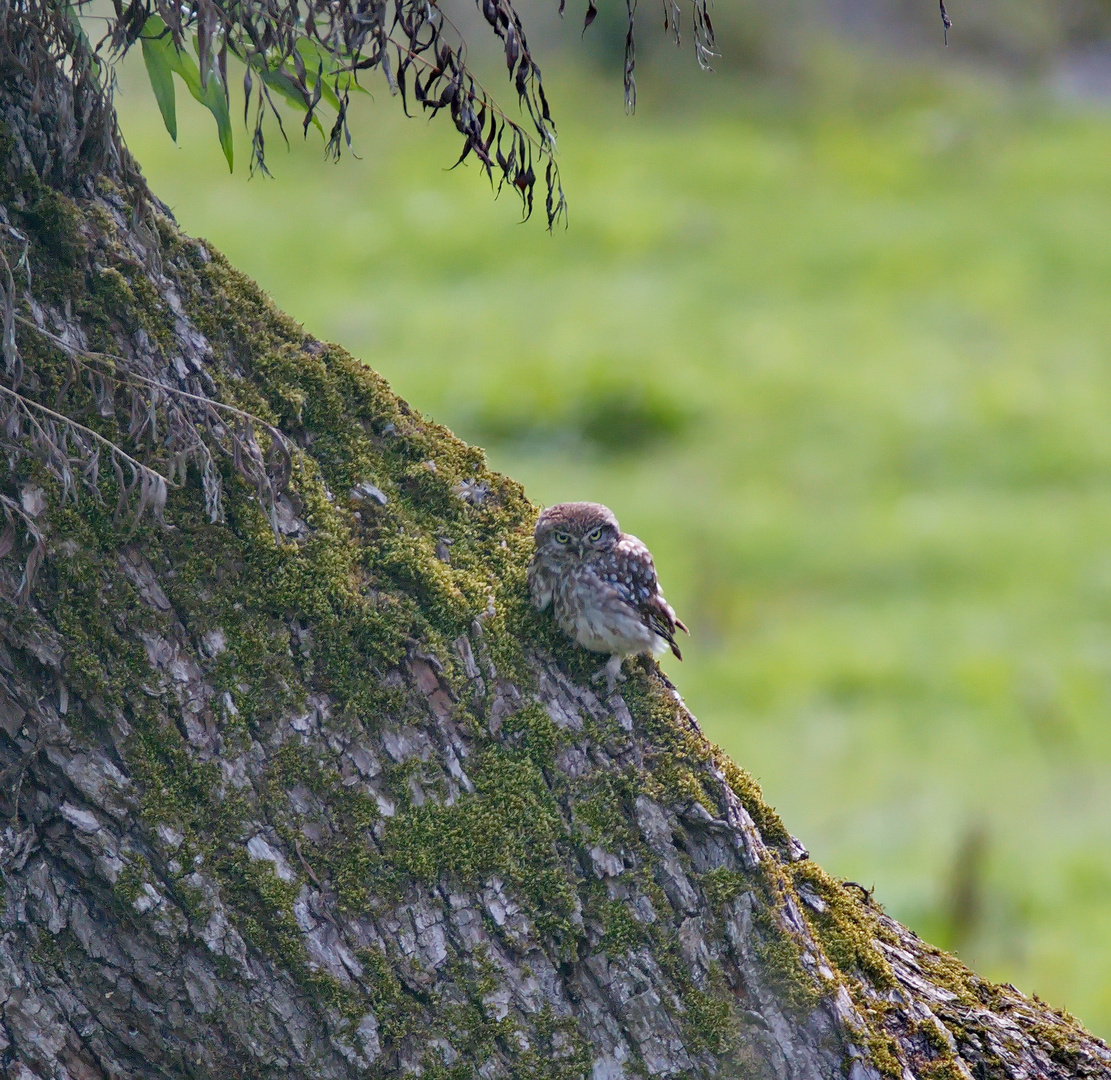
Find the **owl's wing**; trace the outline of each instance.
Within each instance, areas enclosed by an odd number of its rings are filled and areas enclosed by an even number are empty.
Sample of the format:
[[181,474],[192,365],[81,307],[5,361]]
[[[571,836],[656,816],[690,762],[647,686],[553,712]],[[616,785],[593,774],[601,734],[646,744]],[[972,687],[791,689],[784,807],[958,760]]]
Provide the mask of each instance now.
[[646,625],[666,641],[677,658],[682,659],[681,652],[675,640],[675,633],[677,629],[690,633],[661,593],[651,553],[637,537],[625,534],[619,542],[619,548],[638,612]]
[[553,591],[550,575],[539,563],[538,559],[534,557],[530,562],[527,572],[528,585],[533,605],[540,611],[544,611],[552,601]]

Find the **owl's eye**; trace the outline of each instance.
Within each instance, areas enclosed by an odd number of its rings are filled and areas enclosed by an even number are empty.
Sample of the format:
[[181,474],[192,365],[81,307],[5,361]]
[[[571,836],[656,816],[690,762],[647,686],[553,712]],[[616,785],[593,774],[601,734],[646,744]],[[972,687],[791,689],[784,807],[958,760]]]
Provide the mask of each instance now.
[[587,539],[591,541],[597,541],[601,539],[603,534],[603,527],[599,526],[589,533]]
[[570,535],[564,532],[555,532],[553,535],[555,540],[558,544],[565,545],[569,543],[571,539]]

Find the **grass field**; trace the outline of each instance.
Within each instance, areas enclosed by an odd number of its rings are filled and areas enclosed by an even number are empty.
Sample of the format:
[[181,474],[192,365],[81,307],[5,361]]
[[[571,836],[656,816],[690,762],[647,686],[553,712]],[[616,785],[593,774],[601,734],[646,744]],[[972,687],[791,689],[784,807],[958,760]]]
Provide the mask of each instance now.
[[173,147],[142,87],[126,76],[120,101],[129,143],[187,231],[207,237],[316,334],[339,341],[385,374],[412,403],[490,450],[494,464],[524,481],[536,502],[598,498],[653,547],[669,596],[693,630],[685,664],[666,664],[708,733],[760,779],[789,825],[830,872],[870,885],[892,913],[989,974],[1068,1008],[1105,1036],[1111,1035],[1111,374],[1111,114],[1062,106],[1029,91],[870,67],[823,69],[784,97],[723,78],[668,102],[643,81],[638,116],[623,116],[619,88],[567,70],[552,77],[571,227],[548,237],[539,220],[523,226],[509,197],[496,202],[474,168],[445,172],[457,154],[450,132],[403,117],[385,93],[357,119],[358,160],[328,166],[313,143],[273,155],[274,181],[227,176],[207,114],[181,106],[181,148]]

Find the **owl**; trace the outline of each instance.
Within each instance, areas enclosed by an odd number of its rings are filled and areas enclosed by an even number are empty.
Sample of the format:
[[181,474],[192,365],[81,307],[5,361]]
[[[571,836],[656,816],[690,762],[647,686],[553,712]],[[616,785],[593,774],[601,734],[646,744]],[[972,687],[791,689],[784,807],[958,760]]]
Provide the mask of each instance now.
[[669,647],[678,659],[683,659],[674,637],[677,628],[690,633],[661,593],[651,553],[637,537],[622,532],[614,515],[606,506],[584,501],[555,505],[541,512],[535,528],[535,552],[528,567],[528,581],[533,605],[542,612],[551,605],[556,622],[577,643],[590,651],[611,654],[608,663],[593,677],[596,682],[605,676],[610,694],[616,682],[625,678],[621,671],[624,658],[640,654],[662,655]]

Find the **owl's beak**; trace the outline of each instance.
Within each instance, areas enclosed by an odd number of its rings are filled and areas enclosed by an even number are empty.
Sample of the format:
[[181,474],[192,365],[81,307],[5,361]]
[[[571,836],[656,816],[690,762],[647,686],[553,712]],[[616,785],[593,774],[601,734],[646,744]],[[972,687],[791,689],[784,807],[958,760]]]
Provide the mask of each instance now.
[[580,559],[585,557],[585,545],[581,542],[577,545],[577,549]]

